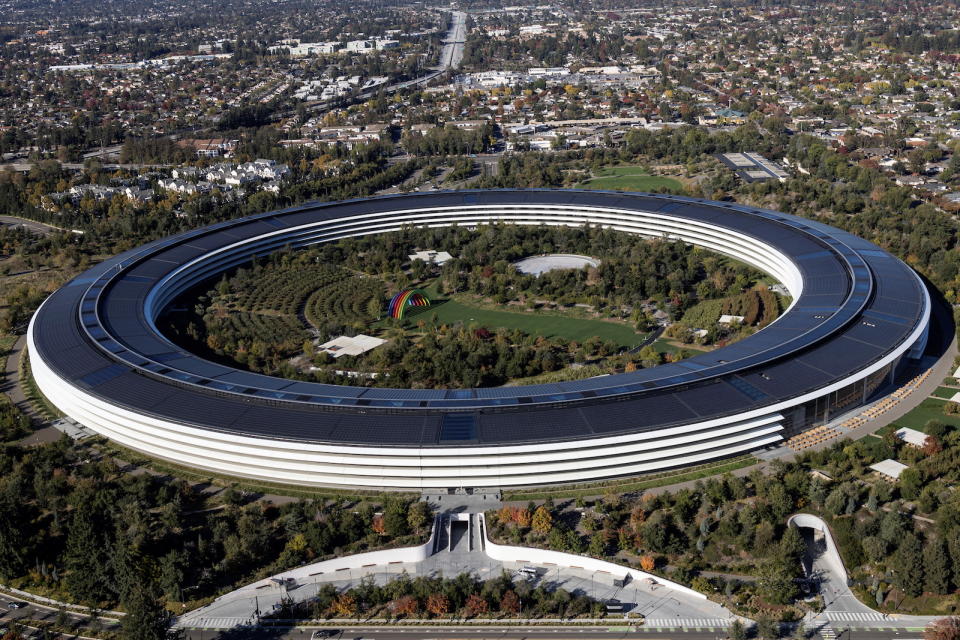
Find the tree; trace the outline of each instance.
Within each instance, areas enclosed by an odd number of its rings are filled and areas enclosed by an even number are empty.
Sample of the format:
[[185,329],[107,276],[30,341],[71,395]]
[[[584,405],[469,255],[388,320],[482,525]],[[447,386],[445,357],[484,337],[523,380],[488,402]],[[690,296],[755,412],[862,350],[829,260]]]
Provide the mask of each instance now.
[[924,640],[960,640],[960,618],[956,617],[944,617],[936,620],[926,627],[924,634]]
[[649,555],[645,555],[640,558],[640,565],[642,570],[648,572],[653,571],[654,567],[655,569],[656,562],[654,557]]
[[122,618],[120,636],[124,640],[166,640],[172,624],[172,617],[162,601],[157,597],[155,585],[142,574],[139,579],[134,582],[127,591],[127,597],[122,601],[127,614]]
[[606,542],[606,537],[602,531],[596,531],[591,537],[588,547],[588,553],[592,556],[601,558],[605,556],[607,543]]
[[903,539],[893,558],[894,583],[906,594],[910,596],[916,596],[921,593],[924,583],[924,571],[922,545],[918,538],[913,533],[907,533]]
[[763,563],[759,569],[757,585],[762,595],[773,604],[788,604],[797,596],[797,588],[794,578],[794,573],[791,569],[791,561],[780,558],[773,558]]
[[472,592],[467,598],[464,608],[465,614],[470,617],[481,615],[487,613],[489,606],[487,600],[480,595]]
[[450,604],[447,596],[441,593],[432,593],[427,597],[426,606],[427,611],[433,615],[440,616],[447,614],[450,609]]
[[385,532],[392,537],[402,536],[409,532],[407,503],[400,499],[392,497],[387,499],[384,505],[384,510],[383,519]]
[[728,632],[728,636],[730,640],[746,640],[746,630],[742,622],[737,618],[730,626]]
[[416,501],[411,504],[408,510],[408,514],[407,518],[408,524],[411,528],[418,532],[430,521],[432,514],[430,507],[426,502],[420,501]]
[[780,627],[779,623],[766,616],[762,616],[757,619],[756,626],[757,636],[763,640],[774,640],[780,636]]
[[347,593],[343,593],[336,597],[331,606],[331,609],[334,614],[341,617],[348,617],[352,616],[357,612],[358,608],[356,600],[353,596]]
[[83,491],[72,517],[68,534],[64,561],[67,572],[65,579],[67,587],[72,595],[80,602],[94,606],[111,599],[113,595],[107,587],[106,569],[111,563],[106,555],[110,546],[104,535],[105,526],[101,523],[98,514],[103,514],[94,503],[93,491]]
[[419,609],[419,604],[416,598],[410,595],[404,595],[391,603],[391,611],[398,617],[403,615],[410,616],[416,615]]
[[925,572],[924,587],[926,591],[937,594],[947,594],[950,589],[950,575],[949,558],[945,543],[939,538],[929,542],[923,550],[923,564]]
[[499,608],[502,613],[509,614],[518,614],[521,610],[521,603],[519,598],[513,590],[507,590],[501,598]]
[[550,532],[553,526],[553,519],[551,513],[545,506],[541,505],[535,511],[531,523],[533,530],[538,533],[544,535]]

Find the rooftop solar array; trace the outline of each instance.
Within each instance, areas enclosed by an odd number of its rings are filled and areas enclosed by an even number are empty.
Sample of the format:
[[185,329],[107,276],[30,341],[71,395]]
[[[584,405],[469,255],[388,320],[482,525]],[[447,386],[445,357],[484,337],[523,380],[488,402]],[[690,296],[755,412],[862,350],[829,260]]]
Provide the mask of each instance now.
[[[906,265],[867,241],[819,223],[771,211],[673,196],[561,190],[495,190],[404,195],[307,205],[226,222],[167,238],[116,256],[87,271],[47,299],[35,320],[37,347],[45,361],[62,376],[94,394],[134,410],[208,428],[256,436],[348,444],[465,445],[547,441],[659,428],[764,407],[831,384],[879,359],[905,341],[922,321],[926,304],[921,282]],[[169,342],[155,330],[148,315],[151,297],[168,302],[181,276],[169,278],[178,269],[218,248],[252,239],[259,255],[286,244],[315,242],[316,228],[296,229],[318,223],[354,225],[358,216],[371,216],[395,226],[394,211],[453,207],[464,216],[473,205],[598,207],[661,213],[692,222],[709,222],[758,240],[789,256],[804,281],[803,290],[790,312],[759,333],[727,347],[672,364],[607,377],[523,387],[443,390],[370,389],[273,378],[206,361]],[[224,258],[204,272],[210,278],[234,262]]]

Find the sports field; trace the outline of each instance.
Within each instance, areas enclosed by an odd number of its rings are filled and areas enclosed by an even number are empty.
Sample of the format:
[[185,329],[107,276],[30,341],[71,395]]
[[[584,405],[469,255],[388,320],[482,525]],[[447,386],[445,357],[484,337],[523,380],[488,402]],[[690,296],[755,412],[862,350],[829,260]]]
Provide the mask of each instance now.
[[604,190],[649,191],[660,189],[665,189],[682,194],[685,190],[683,184],[672,178],[648,175],[641,167],[633,166],[608,167],[600,170],[597,176],[577,184],[579,188]]
[[489,328],[519,329],[530,334],[582,342],[595,336],[623,347],[631,347],[640,343],[644,337],[627,325],[599,320],[575,318],[540,313],[491,310],[476,308],[451,299],[423,309],[423,311],[409,316],[411,325],[420,320],[429,320],[435,313],[439,322],[445,324],[463,323],[468,326],[472,324]]

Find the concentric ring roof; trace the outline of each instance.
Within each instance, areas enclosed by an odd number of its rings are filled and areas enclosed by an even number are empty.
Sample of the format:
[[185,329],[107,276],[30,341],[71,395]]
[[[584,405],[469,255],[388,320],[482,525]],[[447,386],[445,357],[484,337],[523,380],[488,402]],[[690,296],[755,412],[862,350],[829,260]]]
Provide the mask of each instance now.
[[[876,362],[907,340],[924,318],[927,299],[921,282],[906,265],[867,241],[831,227],[784,214],[737,205],[658,195],[562,190],[495,190],[429,193],[307,205],[227,222],[167,238],[107,260],[74,279],[47,300],[35,321],[38,354],[63,377],[110,403],[184,424],[254,436],[346,444],[408,445],[507,444],[612,435],[713,418],[771,405],[840,381]],[[175,279],[174,270],[197,259],[210,261],[218,249],[271,234],[273,239],[300,238],[306,225],[392,211],[445,207],[461,210],[487,206],[531,205],[638,210],[720,227],[759,240],[788,257],[802,275],[803,291],[788,314],[759,333],[727,347],[679,362],[619,375],[568,382],[509,388],[429,390],[366,388],[310,383],[264,376],[206,361],[170,343],[154,329],[148,308]]]

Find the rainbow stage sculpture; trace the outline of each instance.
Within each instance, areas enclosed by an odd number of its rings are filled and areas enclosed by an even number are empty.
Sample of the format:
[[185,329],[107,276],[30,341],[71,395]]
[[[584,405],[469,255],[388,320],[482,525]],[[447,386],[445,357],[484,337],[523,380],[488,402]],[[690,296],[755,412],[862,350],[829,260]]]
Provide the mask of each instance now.
[[430,300],[422,290],[418,289],[408,289],[400,292],[392,298],[388,306],[388,315],[392,318],[401,319],[408,307],[426,307],[431,305]]

